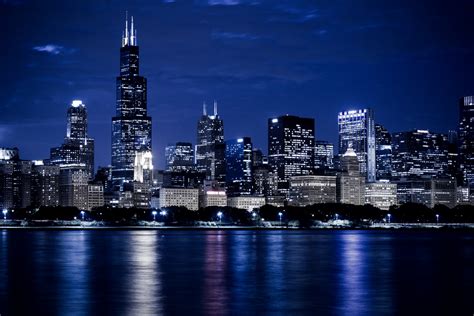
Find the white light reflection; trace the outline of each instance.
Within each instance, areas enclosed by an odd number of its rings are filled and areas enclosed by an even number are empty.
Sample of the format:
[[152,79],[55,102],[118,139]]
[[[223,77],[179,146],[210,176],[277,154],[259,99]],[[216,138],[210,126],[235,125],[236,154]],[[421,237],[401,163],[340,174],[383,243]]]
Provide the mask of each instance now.
[[162,285],[160,265],[159,242],[159,231],[149,231],[145,232],[139,231],[134,231],[130,237],[132,242],[128,243],[131,247],[127,253],[129,256],[128,260],[129,270],[128,280],[130,282],[127,299],[129,303],[128,315],[158,315],[163,313],[162,298]]

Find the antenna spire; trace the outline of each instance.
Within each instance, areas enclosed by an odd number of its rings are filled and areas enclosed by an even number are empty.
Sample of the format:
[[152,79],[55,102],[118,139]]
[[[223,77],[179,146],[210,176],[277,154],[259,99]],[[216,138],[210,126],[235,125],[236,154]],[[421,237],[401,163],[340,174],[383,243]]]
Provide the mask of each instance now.
[[126,15],[125,28],[124,34],[122,40],[122,47],[127,46],[129,43],[128,23],[128,11],[126,11]]
[[133,16],[131,16],[131,29],[130,27],[131,36],[130,43],[132,46],[135,45],[135,40],[134,29],[134,25]]
[[215,99],[214,102],[214,116],[217,116],[217,103]]
[[207,116],[206,104],[207,103],[203,102],[203,116]]

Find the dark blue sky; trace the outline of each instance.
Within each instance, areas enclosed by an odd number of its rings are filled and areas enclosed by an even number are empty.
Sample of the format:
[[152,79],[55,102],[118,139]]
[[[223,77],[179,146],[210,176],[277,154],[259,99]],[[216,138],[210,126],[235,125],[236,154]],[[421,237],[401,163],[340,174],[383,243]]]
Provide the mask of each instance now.
[[249,135],[256,146],[266,150],[267,142],[266,124],[269,117],[288,113],[316,118],[316,138],[335,142],[337,138],[337,113],[344,109],[373,107],[377,121],[388,128],[391,132],[419,128],[442,132],[455,128],[458,120],[457,104],[460,96],[474,94],[474,46],[473,1],[297,1],[220,0],[172,1],[114,1],[110,0],[52,1],[0,0],[0,70],[0,146],[18,146],[24,159],[41,159],[49,157],[49,148],[60,144],[65,134],[65,113],[72,99],[82,99],[89,111],[89,134],[96,139],[96,164],[104,165],[110,164],[110,140],[111,118],[115,110],[115,79],[119,71],[119,50],[126,9],[135,18],[141,55],[141,74],[148,78],[148,107],[153,120],[153,150],[155,154],[155,165],[163,167],[164,145],[178,141],[195,142],[197,121],[201,113],[202,101],[218,100],[220,113],[224,121],[226,139]]

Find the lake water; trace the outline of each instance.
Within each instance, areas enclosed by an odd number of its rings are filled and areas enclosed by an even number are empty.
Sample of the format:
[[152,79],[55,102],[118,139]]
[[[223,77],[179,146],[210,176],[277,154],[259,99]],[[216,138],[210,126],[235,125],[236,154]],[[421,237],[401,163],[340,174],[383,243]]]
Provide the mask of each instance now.
[[130,230],[0,230],[0,312],[1,316],[16,315],[158,315],[162,314],[211,315],[474,315],[474,232],[380,231],[182,231]]

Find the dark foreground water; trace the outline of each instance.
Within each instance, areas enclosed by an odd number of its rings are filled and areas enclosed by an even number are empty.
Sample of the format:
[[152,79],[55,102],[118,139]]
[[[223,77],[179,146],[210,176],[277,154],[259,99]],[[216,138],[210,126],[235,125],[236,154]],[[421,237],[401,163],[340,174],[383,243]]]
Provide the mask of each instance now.
[[75,231],[65,230],[0,230],[0,312],[1,316],[16,315],[123,315],[183,314],[188,315],[280,315],[474,315],[474,234],[470,232],[302,231],[192,231],[96,230]]

